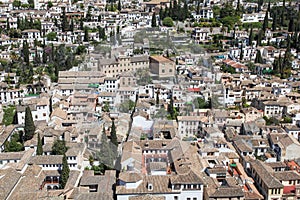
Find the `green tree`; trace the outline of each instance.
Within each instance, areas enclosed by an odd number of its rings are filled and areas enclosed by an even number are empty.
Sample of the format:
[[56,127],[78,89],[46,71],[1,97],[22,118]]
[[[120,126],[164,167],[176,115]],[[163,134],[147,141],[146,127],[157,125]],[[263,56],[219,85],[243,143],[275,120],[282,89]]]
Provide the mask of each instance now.
[[48,41],[55,41],[57,36],[57,33],[55,32],[51,32],[47,34],[46,37]]
[[7,32],[10,28],[10,25],[9,18],[7,18],[6,26]]
[[174,107],[174,101],[172,95],[170,98],[170,103],[169,101],[167,112],[168,110],[169,116],[168,114],[168,119],[175,120],[173,119],[177,119],[177,115],[178,115],[177,111]]
[[61,187],[64,188],[65,188],[65,186],[68,180],[70,171],[67,161],[67,158],[65,154],[63,156],[62,164],[61,179]]
[[84,30],[84,37],[83,41],[86,42],[90,41],[89,40],[89,32],[87,31],[89,31],[87,27],[85,27]]
[[239,60],[242,61],[243,59],[243,44],[241,44],[240,52],[240,56]]
[[16,8],[20,8],[21,6],[21,1],[17,0],[14,0],[12,5],[13,5],[14,10]]
[[65,7],[63,7],[62,18],[61,26],[62,28],[62,32],[65,32],[67,29],[67,19],[65,11]]
[[122,8],[121,4],[121,1],[119,0],[118,3],[118,9],[120,12]]
[[109,106],[109,102],[105,102],[103,106],[102,107],[102,111],[105,112],[109,112],[110,110]]
[[47,8],[49,9],[54,6],[53,5],[53,4],[50,0],[47,4]]
[[264,33],[268,27],[268,10],[265,14],[263,25],[262,31],[263,29]]
[[263,61],[260,50],[257,50],[257,51],[255,59],[255,63],[258,63],[263,64]]
[[39,132],[38,134],[37,138],[38,136],[37,141],[37,149],[36,154],[38,155],[42,155],[43,153],[42,143]]
[[16,107],[11,105],[12,106],[7,106],[3,107],[3,111],[4,113],[2,121],[2,125],[3,123],[6,127],[7,126],[11,124],[13,124],[14,120],[14,116],[16,115]]
[[159,105],[160,101],[159,97],[160,91],[161,90],[157,90],[156,93],[156,105]]
[[105,32],[105,28],[103,28],[99,26],[98,28],[99,36],[100,39],[105,40],[106,37]]
[[86,16],[86,21],[89,22],[91,21],[91,16],[92,18],[91,11],[91,6],[89,6],[88,9]]
[[151,27],[156,27],[156,15],[154,11],[153,13],[151,23]]
[[261,44],[262,39],[263,35],[263,30],[261,30],[258,32],[257,39],[257,46],[260,46]]
[[125,100],[121,105],[120,103],[119,110],[120,112],[127,113],[133,109],[135,104],[132,100],[128,99],[130,100]]
[[278,14],[274,13],[273,18],[272,27],[272,31],[275,31],[276,30],[277,22],[277,15]]
[[29,7],[33,9],[34,7],[34,0],[28,0]]
[[198,97],[195,99],[194,99],[193,103],[197,109],[204,109],[209,108],[209,103],[205,101],[205,99]]
[[26,107],[25,112],[25,125],[24,129],[25,133],[24,138],[25,141],[32,139],[34,135],[35,130],[35,126],[33,120],[31,111],[29,107]]
[[52,150],[52,154],[55,155],[64,155],[67,151],[68,148],[66,146],[66,142],[63,140],[57,140],[53,143]]
[[72,17],[70,27],[70,31],[73,32],[74,30],[74,21]]
[[[116,159],[117,152],[117,148],[112,142],[108,141],[105,131],[104,127],[103,130],[101,137],[101,142],[100,151],[96,153],[96,157],[102,165],[110,167],[113,167],[114,160]],[[102,171],[104,170],[99,170]]]
[[165,17],[163,20],[163,25],[168,27],[172,27],[174,25],[173,22],[172,18],[170,17]]
[[28,67],[29,63],[29,52],[30,54],[29,50],[29,46],[26,40],[24,40],[23,43],[23,59],[24,61],[27,65]]
[[115,123],[113,118],[112,122],[111,131],[110,132],[110,136],[112,144],[114,144],[117,148],[118,144],[118,141],[116,132],[116,128]]
[[10,140],[11,141],[6,141],[4,145],[5,149],[3,150],[6,152],[16,152],[23,151],[24,149],[24,147],[22,143],[20,135],[22,134],[14,133],[16,134],[13,134]]
[[249,45],[252,46],[253,38],[253,27],[251,26],[249,37]]

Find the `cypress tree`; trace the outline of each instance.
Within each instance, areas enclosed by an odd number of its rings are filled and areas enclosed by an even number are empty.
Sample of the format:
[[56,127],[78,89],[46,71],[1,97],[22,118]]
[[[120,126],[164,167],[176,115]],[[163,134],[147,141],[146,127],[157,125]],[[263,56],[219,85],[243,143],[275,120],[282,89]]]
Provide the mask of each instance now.
[[9,30],[10,29],[10,25],[9,18],[7,18],[7,22],[6,29]]
[[267,10],[267,12],[270,12],[271,10],[271,5],[270,0],[269,0]]
[[257,46],[260,46],[261,44],[262,36],[263,32],[261,29],[258,33],[257,40]]
[[80,29],[83,30],[84,29],[83,18],[82,16],[80,19]]
[[72,18],[70,26],[70,31],[73,32],[74,30],[74,22],[73,18]]
[[294,32],[295,30],[295,25],[294,20],[292,17],[289,22],[288,31],[290,32]]
[[68,180],[70,171],[67,161],[67,158],[65,154],[64,153],[62,165],[61,178],[61,187],[64,188],[65,188],[65,186]]
[[89,36],[88,29],[86,26],[84,29],[84,42],[88,42],[89,40]]
[[62,26],[62,32],[65,32],[67,29],[67,18],[65,12],[65,8],[63,8],[62,19],[62,24],[61,22]]
[[116,156],[116,152],[113,151],[117,149],[111,142],[108,141],[105,131],[105,129],[103,126],[103,131],[101,137],[101,144],[99,153],[96,154],[97,157],[101,164],[103,164],[107,166],[111,166],[113,165],[114,157]]
[[251,26],[249,37],[249,45],[252,46],[253,38],[253,27]]
[[30,108],[28,107],[26,107],[25,112],[25,125],[24,130],[25,134],[24,137],[24,141],[26,141],[32,139],[34,135],[35,130],[35,126],[33,120]]
[[264,32],[265,32],[268,27],[268,10],[265,14],[263,25],[263,28],[262,28]]
[[156,27],[156,15],[154,11],[153,13],[151,23],[151,27]]
[[116,133],[116,129],[114,120],[113,118],[112,123],[110,135],[112,144],[115,144],[113,145],[118,146],[118,142]]
[[38,134],[37,138],[38,136],[37,143],[37,150],[36,154],[38,155],[42,155],[43,153],[42,143],[39,132]]
[[120,12],[122,8],[121,4],[121,1],[119,0],[118,3],[118,9]]
[[26,40],[24,40],[23,43],[23,59],[27,66],[29,65],[29,48],[28,44]]
[[277,16],[276,11],[273,16],[272,29],[272,31],[275,31],[276,30],[277,22]]
[[240,52],[241,50],[240,55],[240,56],[239,60],[242,61],[243,59],[243,45],[241,44]]
[[260,50],[257,50],[256,56],[255,59],[255,63],[259,63],[262,64],[263,62],[263,61]]
[[157,90],[156,95],[156,105],[159,105],[160,99],[159,101],[159,96],[160,92],[161,91]]

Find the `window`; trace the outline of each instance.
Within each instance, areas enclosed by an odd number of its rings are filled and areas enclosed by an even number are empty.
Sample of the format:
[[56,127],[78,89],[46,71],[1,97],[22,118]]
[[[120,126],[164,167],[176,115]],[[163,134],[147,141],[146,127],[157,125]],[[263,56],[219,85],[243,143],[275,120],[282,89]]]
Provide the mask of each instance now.
[[178,196],[174,196],[174,200],[178,200]]
[[162,69],[162,73],[165,73],[165,71],[166,70]]

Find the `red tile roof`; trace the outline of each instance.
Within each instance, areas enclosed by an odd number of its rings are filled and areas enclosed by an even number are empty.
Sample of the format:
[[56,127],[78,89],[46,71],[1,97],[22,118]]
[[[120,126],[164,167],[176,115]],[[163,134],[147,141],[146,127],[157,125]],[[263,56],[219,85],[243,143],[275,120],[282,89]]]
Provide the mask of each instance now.
[[285,194],[295,193],[295,185],[291,185],[293,186],[284,186],[283,191],[284,195]]

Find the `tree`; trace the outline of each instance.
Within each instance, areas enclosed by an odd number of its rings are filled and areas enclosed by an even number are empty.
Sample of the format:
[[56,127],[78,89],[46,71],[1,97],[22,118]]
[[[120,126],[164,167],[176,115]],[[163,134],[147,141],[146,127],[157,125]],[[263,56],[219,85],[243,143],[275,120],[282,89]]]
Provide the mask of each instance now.
[[91,21],[91,16],[92,18],[91,11],[91,6],[88,6],[88,10],[86,16],[86,21],[89,22]]
[[113,167],[113,163],[117,155],[117,148],[112,142],[108,141],[105,131],[105,129],[103,126],[103,131],[101,137],[101,142],[100,151],[96,153],[96,157],[102,165],[109,166],[109,167]]
[[204,109],[209,108],[209,103],[205,101],[205,99],[198,97],[195,99],[194,98],[193,104],[194,104],[196,108],[200,109]]
[[135,104],[132,100],[128,99],[130,100],[125,100],[121,105],[120,103],[119,110],[120,112],[127,113],[133,109]]
[[153,13],[151,23],[151,27],[156,27],[156,15],[154,11]]
[[163,20],[163,25],[168,27],[172,27],[174,25],[173,22],[172,18],[170,17],[165,17]]
[[118,144],[118,141],[116,133],[116,129],[114,119],[112,121],[111,131],[110,132],[110,136],[112,144],[114,144],[117,148]]
[[29,48],[28,44],[26,40],[24,40],[23,43],[23,59],[24,61],[27,65],[28,67],[29,63],[29,55],[30,51],[29,53]]
[[174,107],[174,101],[172,95],[170,98],[170,101],[168,105],[168,109],[167,110],[169,114],[168,118],[172,120],[176,119],[177,117],[177,113],[175,108]]
[[70,31],[73,32],[74,30],[74,21],[72,17],[70,27]]
[[10,29],[10,25],[9,18],[7,18],[7,20],[6,24],[7,22],[6,26],[6,30],[9,30]]
[[70,171],[67,161],[67,158],[65,154],[63,156],[62,164],[61,179],[61,187],[64,188],[65,188],[65,186],[68,180]]
[[21,136],[20,135],[22,134],[16,133],[14,134],[13,134],[10,140],[11,141],[6,141],[4,145],[5,149],[3,150],[6,152],[16,152],[23,151],[24,149],[24,147],[21,140]]
[[54,6],[53,5],[53,4],[50,0],[47,4],[47,8],[49,9]]
[[80,20],[80,29],[83,30],[84,28],[83,17],[81,17]]
[[37,143],[37,149],[36,154],[38,155],[42,155],[43,153],[42,143],[39,132],[38,134],[37,138],[38,136]]
[[28,0],[29,7],[33,9],[34,7],[34,0]]
[[85,27],[84,30],[84,39],[83,40],[84,42],[88,42],[89,40],[89,35],[88,31],[89,31],[87,27]]
[[16,8],[22,7],[21,6],[21,1],[17,0],[14,0],[12,5],[13,5],[14,10]]
[[277,22],[277,16],[276,11],[273,16],[272,29],[272,31],[275,31],[276,30]]
[[260,46],[261,45],[261,41],[263,36],[263,30],[261,30],[258,32],[257,39],[257,46]]
[[121,4],[121,1],[119,0],[118,3],[118,9],[120,12],[122,8]]
[[249,45],[252,46],[253,38],[253,27],[251,26],[249,37]]
[[243,44],[241,44],[240,52],[240,56],[239,60],[242,61],[243,59]]
[[106,101],[102,107],[102,111],[105,112],[109,112],[110,110],[108,101],[107,103]]
[[105,33],[105,29],[99,26],[98,28],[99,36],[100,39],[105,40],[106,36]]
[[160,99],[159,98],[160,90],[157,90],[156,93],[156,105],[159,105]]
[[264,33],[268,27],[268,10],[265,14],[263,25],[262,31],[263,29]]
[[64,155],[67,151],[68,148],[66,146],[66,142],[63,140],[57,140],[53,143],[52,150],[52,154],[55,155]]
[[24,129],[25,133],[24,138],[25,141],[32,139],[34,135],[35,130],[35,126],[33,120],[31,111],[29,107],[27,106],[25,110],[25,125]]
[[67,29],[67,18],[65,12],[65,7],[63,7],[62,18],[61,26],[62,28],[62,32],[65,32]]
[[260,50],[257,50],[257,51],[255,59],[255,63],[258,63],[263,64],[263,61]]

